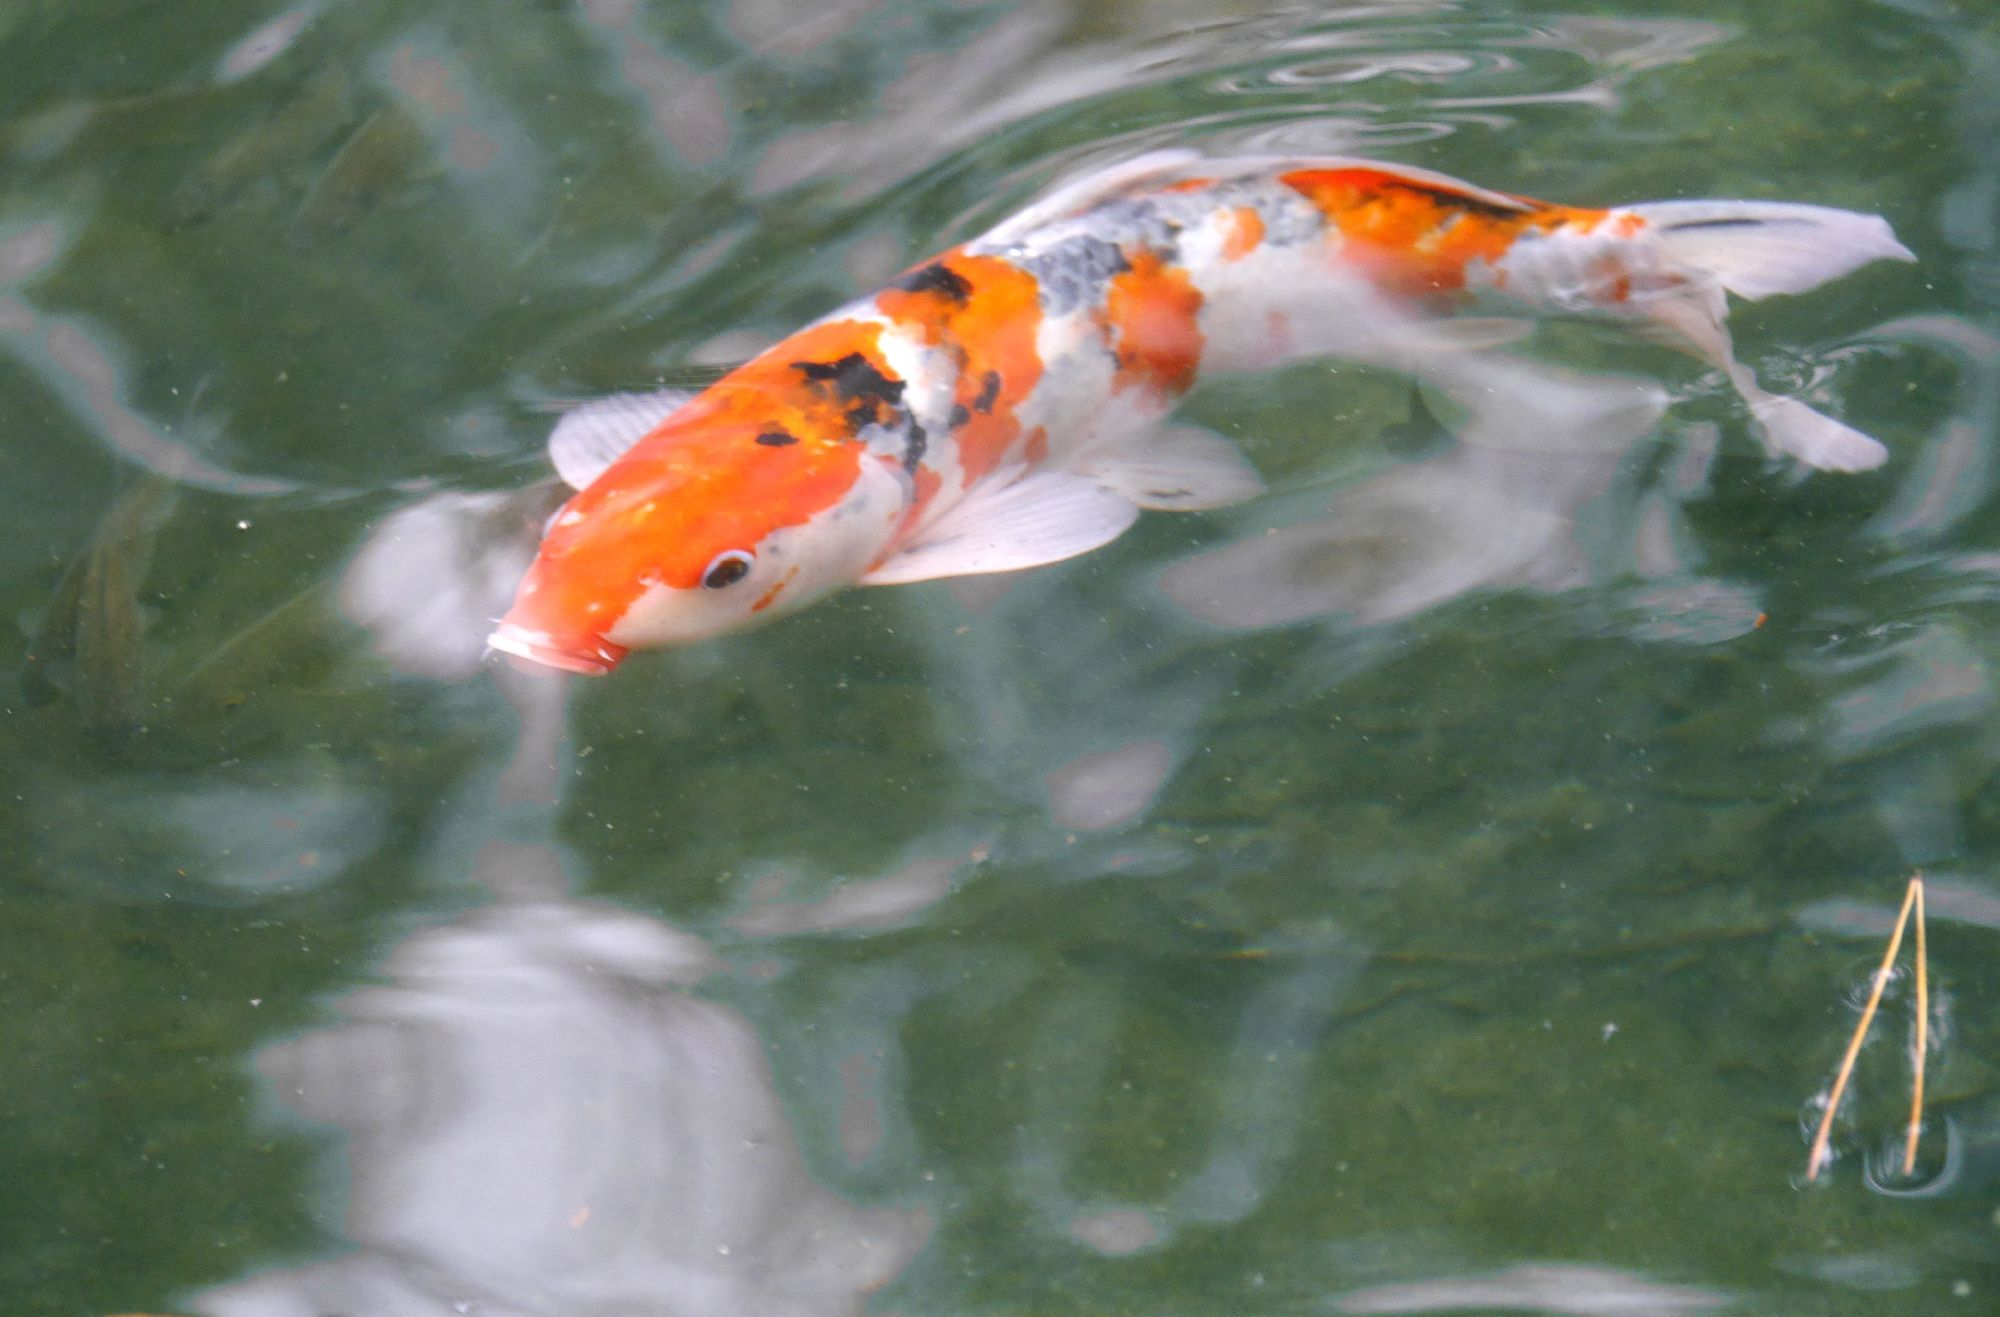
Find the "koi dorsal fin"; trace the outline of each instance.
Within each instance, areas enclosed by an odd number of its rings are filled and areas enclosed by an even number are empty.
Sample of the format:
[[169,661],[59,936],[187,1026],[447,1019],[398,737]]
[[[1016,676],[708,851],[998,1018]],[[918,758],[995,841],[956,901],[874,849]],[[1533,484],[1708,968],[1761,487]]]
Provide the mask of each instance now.
[[612,394],[572,407],[561,416],[548,439],[548,456],[559,477],[574,489],[583,490],[624,453],[650,433],[695,395],[688,391],[671,389],[653,392]]
[[1078,215],[1105,201],[1134,189],[1138,185],[1184,173],[1190,166],[1205,160],[1199,152],[1187,149],[1170,149],[1147,153],[1088,173],[1072,176],[1056,184],[1053,189],[985,234],[980,241],[982,245],[1005,246],[1041,226]]
[[1398,186],[1428,194],[1445,203],[1456,202],[1469,208],[1517,214],[1529,214],[1541,209],[1543,204],[1532,199],[1494,191],[1440,172],[1402,164],[1350,157],[1319,157],[1269,162],[1282,167],[1285,174],[1345,174],[1359,183],[1371,183],[1376,186]]

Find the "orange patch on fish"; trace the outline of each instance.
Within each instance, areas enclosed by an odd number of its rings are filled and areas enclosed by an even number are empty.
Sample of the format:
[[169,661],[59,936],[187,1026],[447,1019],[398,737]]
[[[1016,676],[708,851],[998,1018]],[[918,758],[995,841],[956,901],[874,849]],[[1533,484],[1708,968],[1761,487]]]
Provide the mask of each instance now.
[[929,347],[940,343],[953,319],[970,298],[974,287],[966,275],[953,267],[966,259],[961,248],[954,248],[904,273],[895,283],[875,296],[876,307],[902,329],[913,334]]
[[1467,267],[1474,262],[1496,263],[1523,233],[1549,231],[1568,223],[1595,222],[1604,213],[1556,206],[1518,197],[1522,211],[1477,194],[1375,168],[1305,169],[1282,175],[1280,180],[1309,199],[1348,243],[1341,257],[1369,270],[1384,287],[1414,296],[1463,289]]
[[1048,432],[1045,426],[1036,426],[1027,436],[1024,453],[1026,460],[1032,464],[1039,464],[1046,460],[1048,453]]
[[1267,228],[1260,213],[1255,207],[1243,206],[1233,210],[1224,218],[1226,227],[1221,253],[1224,260],[1233,262],[1242,259],[1261,245]]
[[1204,298],[1185,269],[1167,263],[1157,252],[1144,249],[1128,256],[1129,267],[1111,279],[1105,306],[1105,324],[1116,336],[1113,346],[1119,364],[1113,388],[1120,392],[1138,385],[1170,398],[1192,387],[1205,343],[1197,318]]
[[906,532],[920,520],[941,489],[942,479],[937,471],[920,463],[910,474],[913,486],[913,494],[902,521],[901,531]]
[[1039,285],[1032,274],[999,257],[968,254],[958,247],[911,271],[875,299],[876,307],[900,328],[947,354],[957,365],[952,436],[957,443],[960,469],[967,485],[989,473],[1005,459],[1021,430],[1014,410],[1040,381],[1043,368],[1036,341],[1042,318]]
[[869,565],[870,571],[898,553],[904,539],[921,520],[942,487],[942,479],[937,471],[920,463],[909,473],[913,486],[913,494],[896,533],[884,547],[882,551]]
[[798,574],[800,568],[795,565],[788,569],[779,581],[775,583],[751,605],[752,613],[761,612],[770,607]]

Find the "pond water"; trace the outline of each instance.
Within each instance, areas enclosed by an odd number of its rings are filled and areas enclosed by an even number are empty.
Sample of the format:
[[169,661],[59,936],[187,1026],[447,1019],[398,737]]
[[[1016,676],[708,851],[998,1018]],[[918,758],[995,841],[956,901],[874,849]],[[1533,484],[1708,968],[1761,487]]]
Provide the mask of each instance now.
[[[15,1315],[1539,1312],[1973,1313],[2000,1309],[2000,517],[1993,456],[2000,405],[2000,10],[1939,0],[1264,3],[1259,0],[671,0],[149,5],[11,0],[0,21],[0,414],[9,460],[0,579],[19,684],[1,705],[0,1306]],[[581,680],[412,658],[457,604],[425,585],[362,627],[340,581],[370,532],[424,499],[540,480],[552,408],[737,360],[1094,162],[1188,142],[1218,151],[1377,155],[1579,205],[1705,195],[1790,199],[1883,213],[1918,256],[1735,314],[1743,360],[1890,447],[1877,472],[1809,475],[1765,457],[1719,372],[1623,333],[1556,322],[1511,349],[1523,401],[1666,390],[1663,416],[1460,444],[1466,419],[1392,374],[1322,363],[1202,386],[1183,414],[1238,441],[1271,492],[1208,514],[1151,514],[1109,548],[1011,580],[856,591],[774,625]],[[1898,1171],[1912,998],[1899,978],[1842,1114],[1829,1173],[1805,1183],[1805,1144],[1908,875],[1931,879],[1929,1112],[1916,1174]]]

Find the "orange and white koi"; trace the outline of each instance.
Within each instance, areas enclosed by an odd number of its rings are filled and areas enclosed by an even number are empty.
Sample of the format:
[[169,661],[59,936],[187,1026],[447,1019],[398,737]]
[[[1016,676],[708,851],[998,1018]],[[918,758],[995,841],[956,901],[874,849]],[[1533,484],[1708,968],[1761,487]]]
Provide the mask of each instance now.
[[1864,470],[1886,459],[1881,444],[1791,398],[1767,394],[1731,354],[1724,297],[1798,293],[1878,259],[1913,260],[1880,217],[1813,206],[1749,201],[1674,201],[1595,210],[1548,204],[1407,167],[1355,159],[1216,159],[1169,151],[1125,162],[1065,185],[1002,224],[795,333],[698,394],[624,395],[569,413],[550,440],[558,471],[579,490],[555,516],[490,648],[574,672],[607,672],[633,648],[691,642],[796,610],[837,589],[1024,568],[1076,556],[1118,537],[1141,510],[1219,507],[1261,489],[1254,472],[1224,439],[1154,425],[1202,376],[1327,355],[1412,369],[1441,348],[1490,345],[1522,323],[1443,317],[1480,302],[1620,319],[1661,332],[1723,371],[1747,404],[1770,450],[1826,470]]

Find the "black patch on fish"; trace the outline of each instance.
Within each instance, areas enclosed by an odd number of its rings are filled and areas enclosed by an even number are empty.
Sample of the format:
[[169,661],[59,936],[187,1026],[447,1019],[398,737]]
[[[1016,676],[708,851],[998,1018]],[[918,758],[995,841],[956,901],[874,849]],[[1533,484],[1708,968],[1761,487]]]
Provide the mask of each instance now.
[[1212,201],[1172,197],[1148,196],[1110,202],[1096,213],[1095,222],[1100,232],[1114,236],[1123,254],[1138,250],[1150,250],[1171,264],[1178,259],[1178,239],[1189,221],[1204,221],[1212,210]]
[[851,353],[832,362],[800,361],[793,364],[809,382],[832,385],[836,400],[848,405],[844,418],[851,432],[857,434],[871,424],[887,426],[895,423],[903,414],[901,402],[905,387],[904,381],[890,378],[859,353]]
[[1661,226],[1664,231],[1679,231],[1701,229],[1752,227],[1767,225],[1775,221],[1744,217],[1736,218],[1718,218],[1682,221]]
[[841,401],[863,400],[892,406],[900,404],[905,386],[903,381],[890,378],[859,353],[851,353],[832,362],[803,361],[792,363],[809,382],[832,382]]
[[907,274],[895,282],[893,287],[911,293],[937,293],[960,305],[967,303],[972,291],[972,285],[963,277],[939,262],[933,262]]
[[949,418],[948,424],[949,428],[955,431],[963,427],[969,420],[971,414],[964,405],[960,404],[954,406]]
[[755,438],[755,442],[761,445],[776,447],[792,445],[798,442],[798,437],[782,430],[774,430],[758,434]]
[[1045,315],[1061,316],[1081,306],[1097,305],[1110,278],[1131,268],[1127,256],[1119,245],[1086,233],[1062,240],[1031,256],[1017,257],[1015,263],[1036,278]]
[[972,409],[983,414],[990,414],[995,406],[1001,389],[1002,381],[998,371],[989,370],[984,374],[980,392],[971,402]]
[[928,442],[926,432],[922,426],[913,419],[910,423],[908,441],[901,463],[907,472],[914,473],[927,451]]

